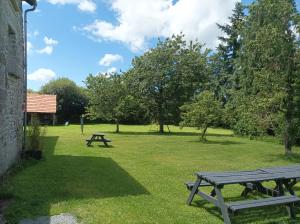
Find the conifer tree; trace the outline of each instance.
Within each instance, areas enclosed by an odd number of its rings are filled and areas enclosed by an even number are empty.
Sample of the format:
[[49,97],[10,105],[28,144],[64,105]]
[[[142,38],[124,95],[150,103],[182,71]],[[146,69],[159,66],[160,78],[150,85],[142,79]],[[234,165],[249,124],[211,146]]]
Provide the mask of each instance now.
[[234,60],[238,57],[238,52],[241,46],[241,41],[240,34],[244,18],[245,18],[244,9],[244,5],[241,3],[236,3],[232,16],[229,17],[229,23],[223,25],[217,24],[219,28],[224,34],[223,36],[219,37],[219,39],[221,42],[217,48],[217,53],[212,56],[212,66],[214,78],[214,91],[216,96],[222,101],[224,105],[230,100],[230,93],[233,88],[237,88],[239,84],[238,77],[234,77],[234,73],[235,69]]
[[249,14],[245,20],[241,36],[242,40],[242,44],[239,53],[239,57],[235,60],[236,66],[235,74],[240,78],[240,90],[236,92],[236,104],[239,105],[238,111],[239,117],[235,127],[238,132],[246,134],[261,134],[269,130],[282,137],[285,148],[285,153],[289,155],[292,151],[292,146],[295,134],[295,125],[297,105],[295,100],[298,94],[297,87],[297,78],[298,69],[297,52],[299,49],[299,40],[296,39],[295,30],[299,30],[299,17],[294,0],[280,0],[276,1],[270,0],[258,0],[249,6]]

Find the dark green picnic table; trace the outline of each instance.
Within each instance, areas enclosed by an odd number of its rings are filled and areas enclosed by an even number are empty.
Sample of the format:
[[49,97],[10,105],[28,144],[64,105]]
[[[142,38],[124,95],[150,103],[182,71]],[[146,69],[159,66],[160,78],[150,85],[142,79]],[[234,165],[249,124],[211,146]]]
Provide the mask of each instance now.
[[[212,203],[216,206],[220,208],[225,224],[230,224],[231,222],[229,214],[233,214],[241,210],[260,207],[282,205],[286,205],[290,217],[295,219],[295,215],[293,207],[295,204],[300,202],[300,198],[298,198],[293,190],[293,186],[300,180],[300,166],[290,166],[286,167],[280,167],[261,169],[246,171],[218,172],[197,172],[195,173],[197,177],[196,182],[192,182],[186,183],[187,188],[191,191],[186,204],[191,204],[195,195],[198,195],[204,199]],[[243,201],[225,203],[222,193],[222,190],[226,185],[238,184],[244,186],[245,188],[241,195],[246,196],[249,192],[256,191],[272,197],[254,200],[241,200]],[[276,187],[273,190],[263,186],[263,182],[271,181],[275,182]],[[212,190],[209,195],[202,191],[202,187],[208,187],[212,187]],[[285,195],[285,190],[290,194]]]
[[108,142],[111,142],[111,140],[107,139],[104,137],[106,135],[103,133],[93,133],[91,137],[88,139],[86,139],[87,145],[88,146],[92,146],[90,145],[94,142],[100,142],[104,143],[105,146],[108,147],[108,145],[109,147]]

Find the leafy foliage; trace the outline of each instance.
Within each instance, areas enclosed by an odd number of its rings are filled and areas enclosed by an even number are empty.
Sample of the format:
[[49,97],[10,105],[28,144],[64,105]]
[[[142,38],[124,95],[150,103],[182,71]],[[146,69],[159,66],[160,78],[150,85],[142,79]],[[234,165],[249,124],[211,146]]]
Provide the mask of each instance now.
[[104,120],[116,122],[117,127],[116,132],[119,132],[119,121],[123,114],[121,110],[119,110],[119,105],[122,101],[124,89],[124,85],[122,84],[121,77],[117,74],[113,74],[109,76],[105,74],[100,74],[96,76],[90,75],[86,79],[85,83],[87,87],[87,92],[89,97],[89,101],[87,113],[89,118],[93,119],[100,118]]
[[208,128],[218,124],[222,117],[222,112],[221,103],[217,100],[215,98],[213,93],[208,91],[204,91],[196,97],[196,98],[193,103],[187,104],[181,107],[182,112],[182,117],[183,121],[179,124],[182,126],[195,127],[199,129],[203,129],[203,130],[201,137],[202,141]]
[[213,76],[211,89],[213,90],[218,99],[222,101],[224,105],[229,101],[232,93],[232,89],[238,88],[239,84],[238,76],[235,76],[234,70],[236,70],[234,60],[238,57],[238,53],[241,47],[242,41],[241,36],[241,32],[245,16],[244,10],[245,6],[241,3],[237,2],[235,6],[232,16],[229,17],[229,23],[224,25],[217,24],[219,28],[224,34],[224,36],[219,37],[220,43],[215,54],[210,57]]
[[298,24],[297,20],[298,16],[294,1],[291,0],[285,1],[259,0],[249,6],[249,14],[245,20],[242,32],[242,43],[239,55],[235,61],[238,69],[235,71],[240,80],[240,89],[235,92],[235,102],[237,118],[235,126],[235,130],[240,134],[260,135],[265,133],[269,130],[280,136],[283,136],[286,152],[290,152],[294,134],[293,131],[293,117],[295,117],[296,105],[294,100],[296,91],[295,91],[297,76],[296,52],[299,47],[299,41],[297,41],[293,32],[293,28]]
[[28,141],[28,145],[27,150],[35,151],[42,150],[42,141],[41,137],[45,136],[46,132],[46,129],[42,127],[41,127],[38,115],[36,114],[32,114],[30,126],[29,125],[27,133]]
[[41,93],[46,94],[53,94],[57,95],[57,107],[58,123],[64,123],[65,121],[69,121],[78,123],[81,115],[85,113],[85,108],[87,104],[88,100],[84,89],[77,86],[74,82],[67,78],[59,78],[49,82],[41,87]]
[[89,99],[88,112],[89,118],[94,119],[99,118],[106,121],[112,121],[116,123],[116,132],[119,132],[119,125],[120,121],[126,121],[131,120],[138,123],[136,120],[140,119],[140,122],[146,119],[146,111],[136,98],[129,94],[128,93],[127,87],[124,81],[124,76],[120,76],[119,74],[113,74],[109,75],[105,74],[101,74],[96,76],[89,75],[85,82],[87,87],[87,91]]
[[140,98],[142,102],[148,109],[152,120],[159,123],[160,127],[160,132],[164,132],[164,123],[179,123],[180,112],[179,107],[189,100],[196,92],[204,88],[209,76],[209,70],[207,62],[207,57],[208,51],[202,52],[202,45],[196,42],[187,44],[183,39],[183,35],[179,35],[163,41],[159,41],[156,47],[150,50],[140,57],[136,57],[133,61],[133,68],[127,74],[129,88],[137,98]]

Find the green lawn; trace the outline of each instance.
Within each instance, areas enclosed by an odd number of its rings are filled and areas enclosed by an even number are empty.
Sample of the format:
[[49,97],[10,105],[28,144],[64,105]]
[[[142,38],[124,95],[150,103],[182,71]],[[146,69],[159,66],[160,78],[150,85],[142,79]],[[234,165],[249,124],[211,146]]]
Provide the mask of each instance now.
[[[37,163],[32,163],[12,177],[2,190],[14,194],[14,200],[6,212],[6,216],[10,223],[16,223],[19,219],[44,215],[52,215],[62,213],[72,213],[84,223],[106,224],[145,223],[173,224],[178,223],[223,223],[219,210],[197,197],[192,206],[185,205],[188,194],[183,182],[196,178],[192,175],[196,171],[212,171],[256,169],[260,167],[294,164],[300,162],[300,148],[295,148],[296,156],[288,159],[283,156],[283,146],[272,142],[250,140],[246,138],[233,137],[231,131],[216,129],[208,131],[208,142],[200,142],[195,129],[181,129],[170,127],[172,134],[159,135],[155,132],[156,126],[121,126],[122,133],[118,134],[113,133],[115,126],[111,125],[90,125],[85,127],[85,136],[80,135],[80,126],[72,125],[67,127],[49,127],[45,139],[45,159]],[[235,223],[290,223],[284,208],[277,207],[269,209],[261,209],[244,212],[234,217]],[[109,148],[100,147],[96,144],[89,148],[85,146],[85,140],[89,134],[99,131],[105,132],[108,138],[113,140],[113,147]],[[226,187],[224,191],[226,199],[237,200],[242,190],[240,186]],[[300,222],[300,209],[297,209],[298,217],[297,221]],[[300,195],[299,184],[296,191]],[[248,198],[258,197],[258,195],[252,195]]]

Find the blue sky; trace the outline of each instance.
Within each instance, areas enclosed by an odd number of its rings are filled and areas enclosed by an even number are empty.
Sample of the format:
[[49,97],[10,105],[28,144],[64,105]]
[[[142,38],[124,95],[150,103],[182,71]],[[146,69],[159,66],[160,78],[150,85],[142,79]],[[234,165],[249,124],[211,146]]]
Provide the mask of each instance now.
[[[50,79],[61,77],[68,77],[81,86],[87,75],[113,71],[125,71],[130,67],[131,61],[134,56],[140,55],[155,44],[158,37],[164,38],[174,33],[184,32],[187,39],[198,39],[209,47],[214,48],[217,43],[217,36],[220,34],[214,23],[226,23],[226,19],[230,14],[236,0],[233,0],[152,0],[39,0],[37,11],[29,14],[28,31],[28,87],[32,89],[37,90]],[[248,3],[252,0],[243,0],[244,3]],[[296,0],[299,7],[300,0]],[[28,7],[25,3],[24,9]]]

